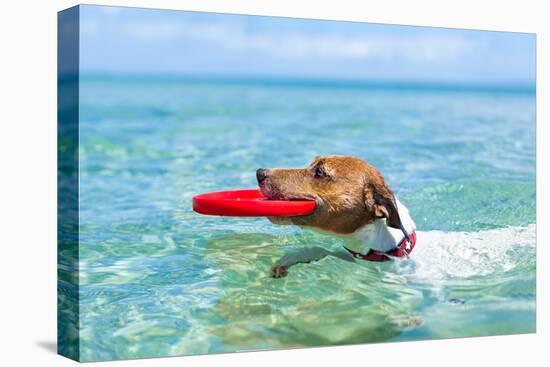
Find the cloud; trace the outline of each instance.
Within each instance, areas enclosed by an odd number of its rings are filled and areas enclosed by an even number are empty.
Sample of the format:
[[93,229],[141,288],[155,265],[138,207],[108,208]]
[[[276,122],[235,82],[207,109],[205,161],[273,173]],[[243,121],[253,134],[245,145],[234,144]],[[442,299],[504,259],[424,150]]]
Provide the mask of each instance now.
[[205,45],[209,44],[214,47],[241,52],[257,52],[283,59],[315,58],[365,60],[369,59],[414,61],[421,62],[443,61],[455,59],[475,48],[473,43],[461,37],[444,35],[396,35],[370,34],[348,36],[325,33],[312,34],[295,32],[250,31],[241,24],[210,23],[185,21],[186,22],[131,22],[124,26],[124,35],[141,42],[170,42],[185,41],[200,42]]
[[120,14],[123,8],[122,7],[112,6],[102,6],[97,8],[103,13],[110,16],[114,16]]

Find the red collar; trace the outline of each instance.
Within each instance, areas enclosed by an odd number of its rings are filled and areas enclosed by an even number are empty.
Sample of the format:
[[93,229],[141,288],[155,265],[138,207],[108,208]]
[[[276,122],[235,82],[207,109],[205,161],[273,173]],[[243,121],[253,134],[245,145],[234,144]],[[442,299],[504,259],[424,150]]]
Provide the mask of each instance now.
[[381,262],[389,260],[393,257],[399,257],[408,256],[413,249],[416,243],[416,234],[414,231],[409,234],[410,242],[409,244],[405,238],[397,245],[396,249],[386,252],[381,252],[376,250],[370,249],[367,254],[361,254],[346,248],[346,250],[352,254],[356,258],[360,258],[364,260],[370,261]]

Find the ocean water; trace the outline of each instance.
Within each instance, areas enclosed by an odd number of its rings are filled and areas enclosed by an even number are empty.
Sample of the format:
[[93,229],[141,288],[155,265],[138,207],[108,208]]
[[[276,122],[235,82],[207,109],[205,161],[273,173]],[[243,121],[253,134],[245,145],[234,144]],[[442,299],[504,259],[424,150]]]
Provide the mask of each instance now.
[[[371,85],[322,82],[278,82],[94,75],[82,78],[80,89],[80,342],[81,358],[86,361],[335,345],[535,332],[535,277],[536,255],[535,216],[535,93],[526,90],[377,84]],[[290,226],[275,226],[263,218],[209,217],[192,212],[191,197],[201,192],[256,187],[255,170],[260,167],[301,167],[323,154],[348,154],[361,157],[379,168],[400,200],[408,207],[418,227],[418,243],[409,260],[386,263],[349,263],[333,257],[291,268],[287,278],[270,279],[269,268],[286,251],[312,245],[336,248],[342,245],[338,239]]]

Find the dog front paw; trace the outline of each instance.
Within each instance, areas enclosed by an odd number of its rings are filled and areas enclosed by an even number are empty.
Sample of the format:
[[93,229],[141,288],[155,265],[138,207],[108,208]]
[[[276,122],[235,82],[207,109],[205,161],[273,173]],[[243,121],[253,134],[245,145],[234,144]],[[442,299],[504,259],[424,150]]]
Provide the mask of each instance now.
[[276,278],[280,278],[285,277],[288,273],[288,267],[286,266],[280,265],[276,265],[271,268],[271,277]]

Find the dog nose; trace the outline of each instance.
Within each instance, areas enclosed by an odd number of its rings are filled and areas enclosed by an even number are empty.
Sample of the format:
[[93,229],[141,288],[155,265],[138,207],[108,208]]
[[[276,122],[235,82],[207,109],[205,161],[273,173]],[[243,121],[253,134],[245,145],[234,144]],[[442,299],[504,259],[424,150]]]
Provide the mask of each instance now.
[[267,177],[267,170],[262,168],[261,168],[256,171],[256,176],[259,183],[260,183],[266,179]]

